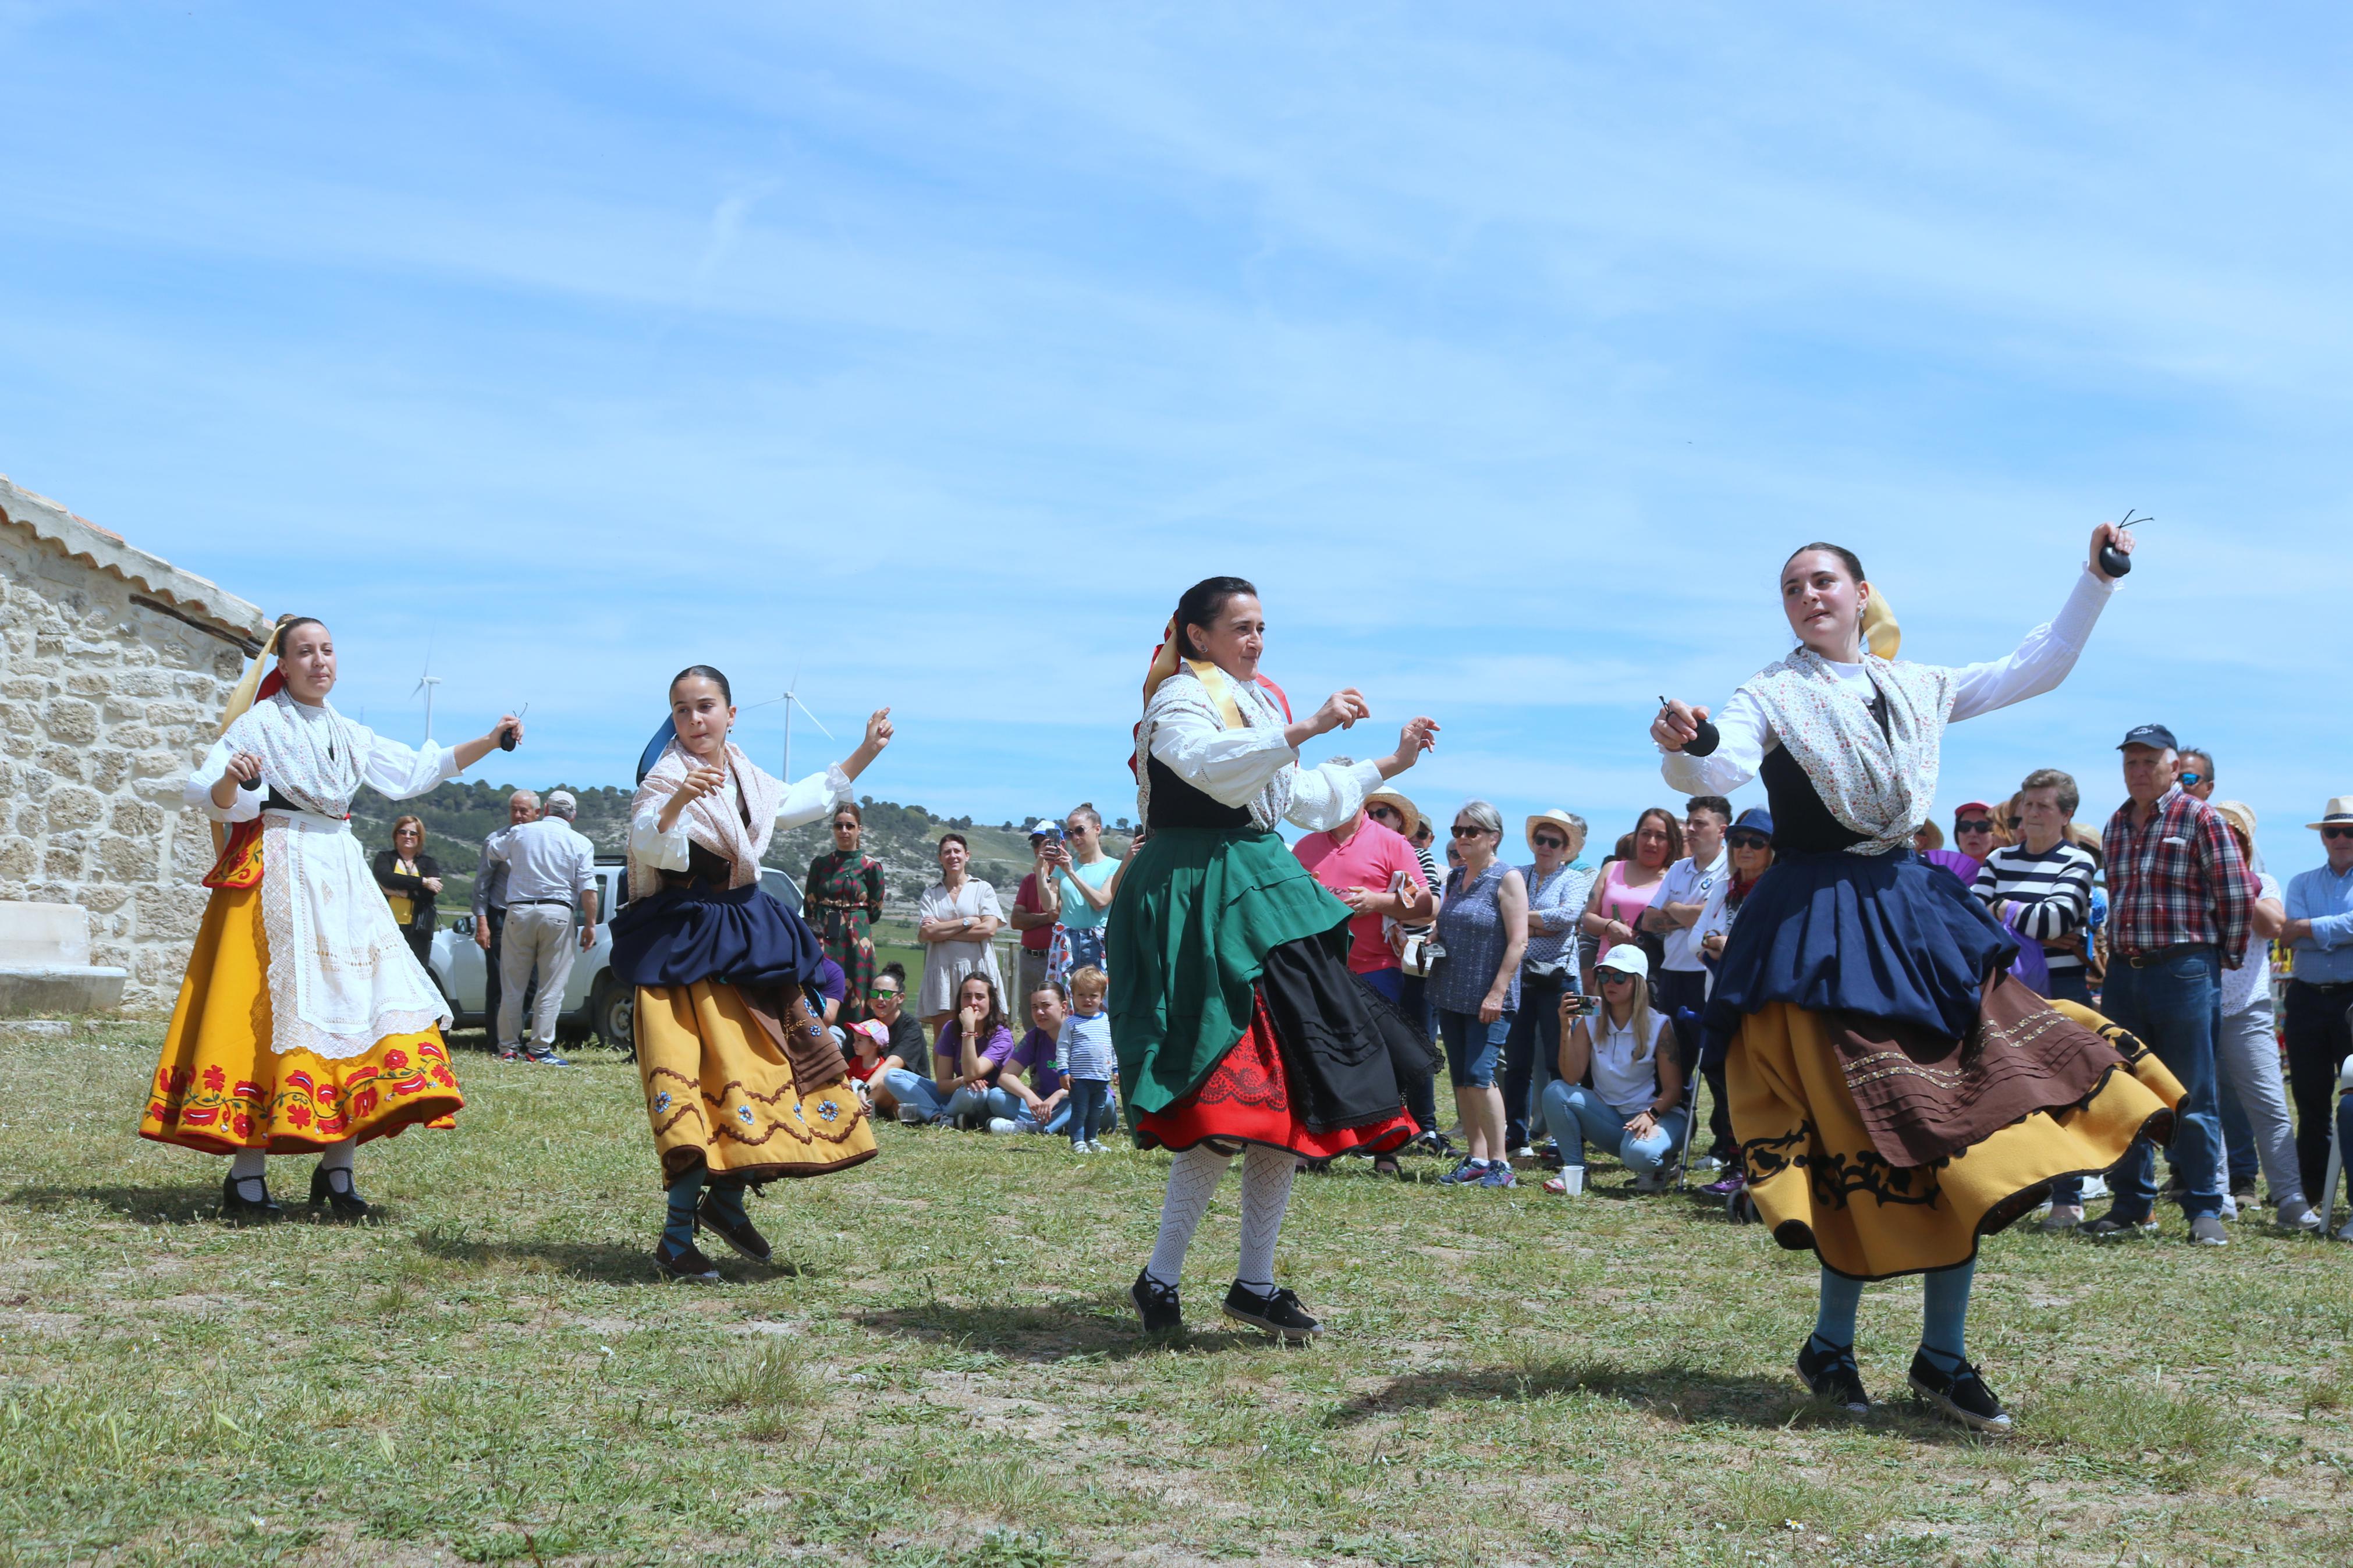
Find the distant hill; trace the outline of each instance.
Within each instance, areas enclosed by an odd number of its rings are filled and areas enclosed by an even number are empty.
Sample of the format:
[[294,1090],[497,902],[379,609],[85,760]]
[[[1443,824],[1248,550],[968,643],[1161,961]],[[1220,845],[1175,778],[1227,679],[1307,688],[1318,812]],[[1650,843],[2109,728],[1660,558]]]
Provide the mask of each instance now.
[[[1045,813],[995,826],[975,826],[969,816],[945,817],[917,805],[866,798],[860,800],[865,821],[864,848],[884,864],[891,915],[910,918],[920,893],[937,879],[936,844],[951,827],[965,832],[972,851],[974,874],[993,884],[1007,905],[1030,864],[1025,826]],[[436,857],[450,881],[439,902],[445,921],[469,907],[482,840],[507,822],[507,799],[517,785],[454,781],[410,801],[394,803],[367,791],[353,802],[353,828],[369,853],[389,845],[392,821],[403,814],[420,816],[427,828],[426,852]],[[630,790],[560,784],[578,797],[576,827],[603,852],[621,853],[626,846]],[[821,820],[792,830],[773,841],[765,861],[801,879],[814,857],[832,847],[828,824]],[[1126,818],[1107,813],[1106,846],[1115,857],[1127,853]]]

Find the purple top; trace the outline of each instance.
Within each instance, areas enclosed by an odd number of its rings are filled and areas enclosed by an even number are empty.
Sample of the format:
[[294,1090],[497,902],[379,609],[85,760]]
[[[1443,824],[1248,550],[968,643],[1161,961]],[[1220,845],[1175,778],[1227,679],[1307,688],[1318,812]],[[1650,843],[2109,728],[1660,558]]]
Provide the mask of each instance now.
[[822,959],[814,980],[815,988],[825,1000],[839,1003],[846,997],[847,981],[845,973],[834,960],[828,956]]
[[1025,1034],[1006,1060],[1006,1066],[1017,1069],[1027,1068],[1029,1073],[1031,1089],[1040,1097],[1050,1096],[1061,1087],[1062,1076],[1055,1061],[1057,1037],[1035,1026]]
[[[983,1058],[1001,1068],[1015,1048],[1015,1039],[1008,1027],[999,1025],[980,1049]],[[942,1027],[934,1049],[935,1056],[949,1059],[952,1064],[960,1058],[962,1044],[959,1019],[953,1018]]]

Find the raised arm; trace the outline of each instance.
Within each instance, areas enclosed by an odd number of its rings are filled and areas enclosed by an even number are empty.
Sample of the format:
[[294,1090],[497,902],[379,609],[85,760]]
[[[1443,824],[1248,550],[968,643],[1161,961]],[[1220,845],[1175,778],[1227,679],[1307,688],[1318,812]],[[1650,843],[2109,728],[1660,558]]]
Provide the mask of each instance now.
[[2057,688],[2074,666],[2115,586],[2088,567],[2077,579],[2066,603],[2054,619],[2030,631],[2015,651],[2002,658],[1962,667],[1955,670],[1956,698],[1950,719],[1959,721],[2021,701]]

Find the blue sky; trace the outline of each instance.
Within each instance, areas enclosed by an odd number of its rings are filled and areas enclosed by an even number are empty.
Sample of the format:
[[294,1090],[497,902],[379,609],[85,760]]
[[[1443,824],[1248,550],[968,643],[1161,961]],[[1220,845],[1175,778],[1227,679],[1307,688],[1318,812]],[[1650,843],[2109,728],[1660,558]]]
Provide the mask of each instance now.
[[[10,82],[0,309],[0,470],[266,606],[324,616],[343,650],[342,704],[396,735],[422,732],[410,689],[433,642],[445,740],[528,700],[533,743],[492,777],[619,783],[681,664],[719,663],[750,702],[791,673],[837,736],[889,701],[902,736],[863,788],[988,820],[1091,798],[1120,815],[1140,666],[1182,586],[1216,571],[1258,580],[1273,626],[1268,669],[1300,699],[1356,683],[1385,721],[1428,710],[1447,731],[1408,789],[1436,811],[1479,793],[1515,813],[1564,804],[1611,837],[1666,791],[1643,731],[1660,691],[1711,701],[1787,648],[1772,578],[1791,546],[1820,536],[1852,545],[1904,617],[1908,656],[1953,664],[1998,655],[2063,601],[2091,525],[2129,505],[2157,515],[2137,571],[2061,692],[1952,731],[1940,806],[2004,791],[2039,764],[2076,772],[2094,821],[2121,798],[2114,741],[2150,718],[2218,750],[2223,787],[2257,805],[2274,865],[2317,858],[2299,824],[2353,780],[2333,672],[2345,668],[2349,20],[2333,6],[1179,6],[168,7],[0,4]],[[746,714],[744,742],[769,757],[781,732],[775,707]]]

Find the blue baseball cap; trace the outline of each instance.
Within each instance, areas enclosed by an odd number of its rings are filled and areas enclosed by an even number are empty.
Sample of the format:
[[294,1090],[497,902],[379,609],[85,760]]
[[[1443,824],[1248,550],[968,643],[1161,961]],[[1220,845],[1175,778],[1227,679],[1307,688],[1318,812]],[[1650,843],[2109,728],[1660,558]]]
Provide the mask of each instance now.
[[2117,749],[2121,750],[2136,745],[2179,751],[2178,742],[2169,728],[2161,724],[2145,724],[2135,728],[2128,732]]

